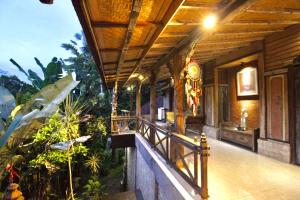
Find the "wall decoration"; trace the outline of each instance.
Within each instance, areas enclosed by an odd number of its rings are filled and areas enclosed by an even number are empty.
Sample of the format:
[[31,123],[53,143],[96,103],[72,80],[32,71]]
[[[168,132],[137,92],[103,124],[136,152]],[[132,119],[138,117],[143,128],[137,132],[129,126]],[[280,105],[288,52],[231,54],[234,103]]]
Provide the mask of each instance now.
[[237,80],[237,96],[241,97],[242,96],[253,96],[258,95],[258,87],[257,72],[257,68],[253,67],[245,67],[247,68],[243,68],[241,71],[237,72],[236,78]]
[[192,109],[193,115],[196,116],[197,114],[197,110],[200,104],[200,98],[202,95],[202,72],[200,67],[196,62],[192,61],[188,63],[185,70],[185,78],[186,80],[185,89],[187,100],[188,107]]

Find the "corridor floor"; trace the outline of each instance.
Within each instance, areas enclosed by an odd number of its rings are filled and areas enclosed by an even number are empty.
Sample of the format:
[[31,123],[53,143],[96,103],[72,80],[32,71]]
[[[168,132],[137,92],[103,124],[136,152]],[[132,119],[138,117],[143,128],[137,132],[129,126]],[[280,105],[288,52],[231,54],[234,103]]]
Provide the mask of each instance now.
[[208,141],[211,148],[208,166],[208,185],[210,197],[209,200],[300,200],[300,167],[293,165],[284,163],[252,152],[230,144],[209,138]]

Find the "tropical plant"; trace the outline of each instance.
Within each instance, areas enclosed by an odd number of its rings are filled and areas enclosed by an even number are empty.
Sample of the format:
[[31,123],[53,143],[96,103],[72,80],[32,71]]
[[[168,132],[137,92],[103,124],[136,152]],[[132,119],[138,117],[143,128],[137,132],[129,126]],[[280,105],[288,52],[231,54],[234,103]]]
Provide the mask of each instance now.
[[96,154],[91,154],[93,155],[89,156],[87,160],[86,160],[84,165],[87,167],[95,174],[97,173],[101,165],[101,160],[100,156]]
[[26,75],[27,79],[31,82],[34,87],[39,90],[45,86],[49,84],[51,84],[58,80],[62,76],[63,70],[62,72],[63,63],[60,59],[59,61],[56,57],[53,57],[53,58],[46,68],[36,57],[34,57],[36,63],[41,69],[43,73],[44,77],[44,78],[39,77],[39,75],[35,72],[30,69],[26,72],[23,67],[20,66],[15,60],[11,58],[10,60],[22,73]]
[[72,56],[68,58],[64,59],[64,63],[63,68],[67,73],[71,73],[75,72],[76,78],[80,82],[76,89],[76,95],[81,96],[81,100],[86,104],[88,109],[87,112],[98,116],[101,114],[101,116],[110,116],[110,102],[111,102],[109,94],[104,94],[102,83],[99,72],[90,52],[85,39],[84,35],[77,33],[75,36],[75,40],[72,40],[68,43],[64,43],[60,46],[66,50],[71,52]]
[[99,180],[96,176],[94,176],[89,179],[87,184],[84,187],[85,191],[83,193],[83,197],[84,199],[97,200],[101,200],[103,195],[103,186],[102,186],[100,181]]
[[30,98],[33,94],[37,93],[38,91],[35,87],[20,80],[19,79],[18,77],[14,76],[9,76],[4,75],[0,76],[0,85],[8,89],[16,99],[16,104],[18,105],[26,103]]

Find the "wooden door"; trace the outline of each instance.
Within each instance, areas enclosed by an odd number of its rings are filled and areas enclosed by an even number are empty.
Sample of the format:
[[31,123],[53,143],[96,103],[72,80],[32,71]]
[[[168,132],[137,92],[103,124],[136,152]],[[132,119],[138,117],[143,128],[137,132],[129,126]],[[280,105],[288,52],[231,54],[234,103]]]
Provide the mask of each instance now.
[[296,113],[295,117],[296,115],[295,136],[296,141],[295,146],[295,162],[300,165],[300,67],[297,67],[294,72],[295,78],[295,99],[294,103],[295,102]]

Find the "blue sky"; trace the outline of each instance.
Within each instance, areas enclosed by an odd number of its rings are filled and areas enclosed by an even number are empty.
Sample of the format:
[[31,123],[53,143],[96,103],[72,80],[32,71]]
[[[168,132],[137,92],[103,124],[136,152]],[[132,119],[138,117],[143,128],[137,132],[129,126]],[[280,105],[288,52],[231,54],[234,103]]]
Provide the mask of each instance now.
[[75,33],[81,32],[82,29],[79,22],[76,14],[72,5],[71,0],[55,0],[53,5],[47,5],[43,4],[38,0],[0,0],[0,71],[4,70],[9,72],[9,74],[16,74],[22,81],[27,81],[25,77],[18,70],[8,59],[12,58],[17,61],[20,65],[26,69],[31,69],[42,75],[40,68],[35,64],[34,57],[39,58],[41,62],[45,65],[50,62],[53,57],[57,57],[66,58],[70,56],[70,53],[60,47],[62,43],[67,42],[72,39]]

